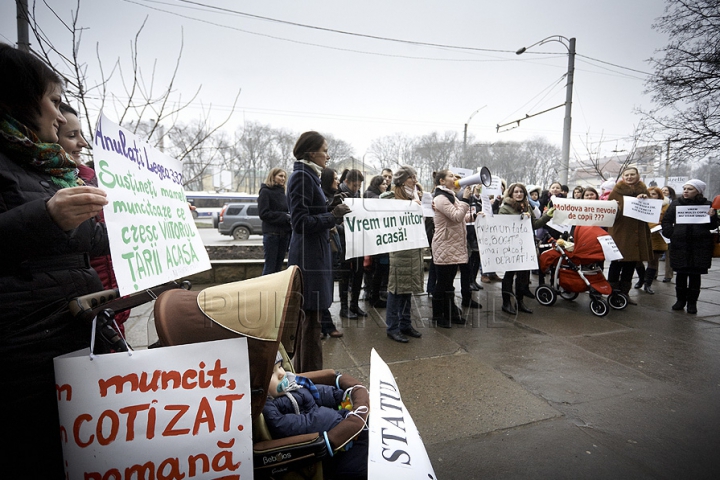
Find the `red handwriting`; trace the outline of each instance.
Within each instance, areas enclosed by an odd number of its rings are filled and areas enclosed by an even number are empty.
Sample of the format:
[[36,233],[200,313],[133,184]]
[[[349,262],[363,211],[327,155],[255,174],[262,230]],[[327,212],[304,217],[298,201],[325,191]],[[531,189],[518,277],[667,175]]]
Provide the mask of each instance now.
[[131,392],[139,391],[143,392],[182,388],[186,390],[191,390],[197,388],[224,388],[228,382],[228,388],[234,388],[234,381],[226,382],[222,377],[227,373],[227,368],[221,365],[221,359],[216,359],[213,368],[206,371],[204,362],[200,362],[199,369],[189,369],[183,372],[155,370],[150,374],[144,371],[140,375],[133,373],[122,376],[118,375],[105,379],[98,380],[99,391],[101,397],[107,397],[111,386],[116,394],[123,393],[126,383]]
[[[151,439],[155,437],[158,426],[157,410],[161,407],[154,405],[158,402],[155,400],[150,403],[128,406],[115,410],[105,410],[96,419],[91,415],[86,413],[78,415],[73,423],[72,440],[81,448],[89,447],[94,441],[103,446],[109,445],[120,438],[127,442],[133,441],[136,437],[136,427],[145,430],[145,439]],[[239,401],[246,395],[242,394],[217,395],[212,402],[204,396],[196,406],[186,405],[165,405],[162,410],[168,412],[175,412],[169,420],[165,419],[165,424],[158,427],[162,430],[161,437],[170,437],[191,434],[198,435],[202,429],[210,433],[217,429],[217,418],[222,418],[222,432],[230,431],[234,403]],[[237,430],[243,430],[242,424]]]
[[[142,464],[135,464],[125,468],[112,468],[103,473],[99,472],[85,472],[83,479],[88,480],[112,480],[135,479],[182,479],[186,477],[191,478],[201,474],[206,474],[212,471],[218,473],[227,471],[234,472],[240,467],[241,461],[233,462],[233,453],[231,449],[236,439],[232,439],[227,442],[217,441],[218,448],[223,449],[211,458],[205,452],[188,456],[186,464],[176,457],[167,458],[157,464],[151,460]],[[231,474],[213,478],[215,480],[240,480],[240,474]]]

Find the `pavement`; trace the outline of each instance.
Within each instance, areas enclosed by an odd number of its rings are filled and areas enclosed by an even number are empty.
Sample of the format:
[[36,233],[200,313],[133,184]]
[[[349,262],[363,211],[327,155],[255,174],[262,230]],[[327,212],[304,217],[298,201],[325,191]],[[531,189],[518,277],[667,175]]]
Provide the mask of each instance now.
[[[403,399],[422,436],[438,479],[719,479],[720,472],[720,259],[714,259],[713,269],[703,277],[697,315],[672,311],[675,283],[654,283],[655,296],[633,289],[630,296],[639,304],[598,318],[590,312],[588,294],[582,294],[574,301],[559,299],[553,307],[543,307],[533,300],[525,302],[535,313],[511,316],[501,312],[500,283],[484,284],[485,289],[473,295],[484,307],[479,310],[465,310],[470,321],[464,326],[445,329],[430,326],[431,300],[425,295],[413,297],[413,323],[424,336],[401,345],[385,337],[384,310],[370,309],[367,319],[342,321],[343,338],[323,340],[325,366],[348,373],[367,383],[372,347],[388,363],[398,382]],[[126,326],[130,343],[140,349],[156,339],[149,305],[134,309]],[[339,326],[339,302],[330,309]],[[459,276],[455,285],[459,295]]]

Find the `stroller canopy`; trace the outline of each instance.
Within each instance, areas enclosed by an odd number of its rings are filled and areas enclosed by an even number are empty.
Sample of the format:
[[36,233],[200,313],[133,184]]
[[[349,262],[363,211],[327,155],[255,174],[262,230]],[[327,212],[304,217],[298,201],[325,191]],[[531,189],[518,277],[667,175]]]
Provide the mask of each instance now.
[[607,235],[609,233],[600,227],[594,226],[576,226],[574,232],[574,248],[573,252],[568,252],[568,257],[572,259],[576,264],[583,265],[604,261],[605,258],[601,244],[596,238]]

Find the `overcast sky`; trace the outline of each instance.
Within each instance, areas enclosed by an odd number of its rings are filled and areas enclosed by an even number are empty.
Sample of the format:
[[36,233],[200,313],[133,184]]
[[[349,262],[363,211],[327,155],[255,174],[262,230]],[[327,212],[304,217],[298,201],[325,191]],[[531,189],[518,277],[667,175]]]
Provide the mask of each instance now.
[[[413,136],[454,130],[461,141],[464,125],[475,111],[485,106],[469,123],[469,134],[477,140],[488,142],[544,137],[561,147],[564,111],[563,107],[521,122],[520,127],[498,134],[495,127],[564,103],[568,50],[557,41],[534,47],[520,57],[513,52],[552,35],[578,39],[572,118],[572,156],[584,157],[588,140],[594,150],[602,137],[603,154],[628,147],[639,118],[633,109],[650,106],[650,99],[643,94],[645,74],[651,71],[647,61],[667,40],[650,26],[664,12],[664,0],[507,0],[500,2],[469,0],[367,0],[360,2],[337,0],[282,0],[256,1],[204,0],[197,2],[174,0],[82,0],[79,24],[85,27],[80,53],[89,64],[88,75],[97,75],[95,46],[98,42],[106,70],[120,55],[127,69],[130,43],[147,15],[148,19],[140,41],[140,66],[148,77],[157,58],[157,85],[169,78],[183,37],[184,48],[177,89],[187,99],[202,85],[192,115],[211,105],[218,121],[230,106],[238,89],[242,89],[232,127],[255,121],[299,132],[313,129],[350,142],[360,158],[375,138],[401,132]],[[37,16],[45,34],[68,49],[69,36],[43,4],[37,6]],[[0,1],[0,41],[17,42],[14,1]],[[67,19],[77,0],[50,0],[57,13]],[[301,26],[249,17],[200,5],[210,6],[305,25]],[[116,83],[112,93],[121,97],[125,94]],[[407,41],[401,42],[369,38],[361,35]],[[636,70],[619,69],[596,60]],[[464,48],[419,45],[417,42]],[[351,34],[335,33],[320,29],[333,29]],[[116,121],[114,112],[106,111],[107,116]]]

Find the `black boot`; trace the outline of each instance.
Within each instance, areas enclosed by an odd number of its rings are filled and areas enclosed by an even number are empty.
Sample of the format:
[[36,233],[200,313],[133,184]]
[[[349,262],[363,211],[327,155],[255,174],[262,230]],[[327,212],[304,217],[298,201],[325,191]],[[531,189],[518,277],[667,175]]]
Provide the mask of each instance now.
[[700,293],[700,289],[687,289],[687,313],[693,314],[697,314],[697,301]]
[[358,304],[359,300],[360,292],[353,291],[349,309],[350,312],[355,314],[359,317],[366,317],[369,315],[365,311],[360,308]]
[[449,312],[451,323],[460,325],[464,325],[466,323],[466,319],[462,317],[462,310],[454,304],[454,295],[446,295],[446,303],[447,301],[446,311]]
[[434,296],[433,295],[432,299],[433,321],[436,322],[437,326],[443,328],[451,328],[451,323],[449,319],[445,313],[445,299],[439,299]]
[[688,288],[685,286],[676,285],[676,299],[677,299],[676,303],[672,306],[672,310],[679,311],[684,309],[687,302]]
[[508,292],[502,292],[502,297],[503,301],[502,310],[503,311],[511,315],[516,315],[517,313],[516,309],[513,306],[511,302],[512,294]]
[[358,315],[355,313],[350,311],[348,307],[348,303],[347,292],[340,294],[341,304],[341,308],[339,313],[340,317],[351,319],[357,319]]
[[646,293],[651,294],[655,293],[651,287],[655,277],[657,270],[651,268],[647,268],[644,286],[643,288]]
[[533,312],[531,309],[524,305],[524,294],[523,290],[528,288],[526,287],[522,288],[516,288],[517,310],[524,313],[532,314]]

